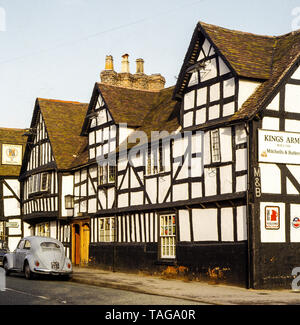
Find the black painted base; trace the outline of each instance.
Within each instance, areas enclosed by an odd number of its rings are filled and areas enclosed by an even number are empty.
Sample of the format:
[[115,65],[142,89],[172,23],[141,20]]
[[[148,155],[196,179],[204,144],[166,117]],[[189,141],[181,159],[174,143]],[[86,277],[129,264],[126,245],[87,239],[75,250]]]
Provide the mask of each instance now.
[[176,260],[160,260],[158,257],[158,243],[90,243],[90,265],[99,267],[113,271],[138,272],[144,272],[150,274],[161,274],[170,277],[183,277],[192,280],[204,281],[212,283],[224,283],[247,287],[247,276],[248,272],[247,263],[247,242],[231,243],[188,243],[182,242],[177,244],[176,249]]

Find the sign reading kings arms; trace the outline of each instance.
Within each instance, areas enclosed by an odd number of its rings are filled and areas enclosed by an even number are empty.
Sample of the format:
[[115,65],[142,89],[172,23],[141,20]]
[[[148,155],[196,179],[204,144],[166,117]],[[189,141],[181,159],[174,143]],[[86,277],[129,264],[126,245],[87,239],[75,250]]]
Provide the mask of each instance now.
[[279,131],[262,130],[258,130],[258,161],[261,162],[284,163],[285,164],[299,164],[300,158],[300,133],[285,132]]

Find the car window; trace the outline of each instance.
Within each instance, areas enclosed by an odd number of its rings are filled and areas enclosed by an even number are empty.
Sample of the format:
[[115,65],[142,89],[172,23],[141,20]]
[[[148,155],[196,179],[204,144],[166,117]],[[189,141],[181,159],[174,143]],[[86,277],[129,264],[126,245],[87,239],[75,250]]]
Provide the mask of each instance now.
[[24,245],[24,249],[28,249],[28,251],[31,247],[31,244],[29,240],[26,240]]
[[53,242],[43,242],[39,245],[43,248],[55,249],[59,249],[61,248],[57,243]]
[[18,249],[22,249],[24,244],[24,240],[20,240],[17,247]]

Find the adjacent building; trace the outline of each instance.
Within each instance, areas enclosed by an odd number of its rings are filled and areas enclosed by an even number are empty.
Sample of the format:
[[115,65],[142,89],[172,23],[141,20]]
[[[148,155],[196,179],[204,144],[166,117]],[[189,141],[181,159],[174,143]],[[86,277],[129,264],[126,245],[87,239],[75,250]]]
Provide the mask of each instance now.
[[5,241],[10,250],[14,250],[19,240],[28,230],[28,225],[21,219],[21,190],[18,178],[20,171],[26,140],[24,136],[25,130],[21,129],[7,128],[0,128],[0,175],[0,240]]

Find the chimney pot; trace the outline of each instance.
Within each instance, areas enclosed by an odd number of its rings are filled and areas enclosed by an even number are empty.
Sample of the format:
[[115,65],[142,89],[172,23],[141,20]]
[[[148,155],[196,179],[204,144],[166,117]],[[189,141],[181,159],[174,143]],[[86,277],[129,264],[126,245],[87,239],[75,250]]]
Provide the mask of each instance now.
[[105,66],[105,70],[112,70],[114,69],[113,64],[113,57],[111,55],[107,55],[106,57]]
[[124,54],[123,56],[122,54],[122,58],[123,58],[121,62],[121,72],[124,73],[129,73],[129,62],[128,58],[129,56],[128,54]]
[[136,73],[144,73],[144,60],[141,58],[140,58],[136,60]]

